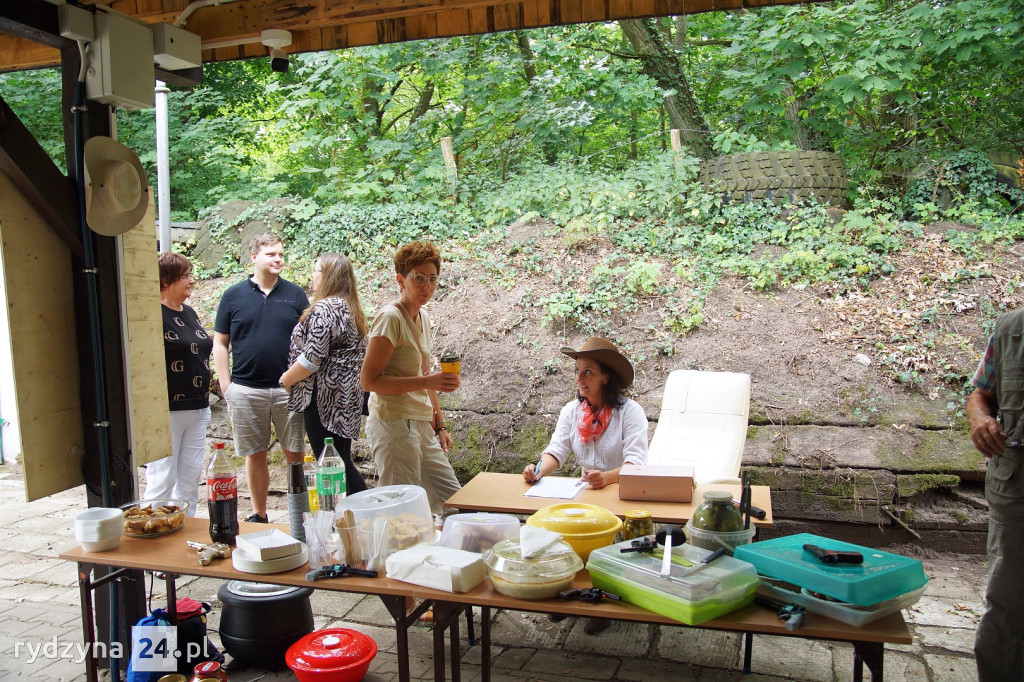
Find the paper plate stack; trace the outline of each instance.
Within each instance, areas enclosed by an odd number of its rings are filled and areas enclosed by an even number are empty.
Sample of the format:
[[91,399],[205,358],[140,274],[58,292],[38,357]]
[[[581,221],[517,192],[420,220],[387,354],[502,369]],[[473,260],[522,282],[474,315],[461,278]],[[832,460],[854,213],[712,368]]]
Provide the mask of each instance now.
[[277,529],[266,530],[238,535],[236,539],[236,547],[231,556],[234,568],[243,572],[259,574],[275,573],[291,570],[305,564],[308,560],[307,548],[305,544]]

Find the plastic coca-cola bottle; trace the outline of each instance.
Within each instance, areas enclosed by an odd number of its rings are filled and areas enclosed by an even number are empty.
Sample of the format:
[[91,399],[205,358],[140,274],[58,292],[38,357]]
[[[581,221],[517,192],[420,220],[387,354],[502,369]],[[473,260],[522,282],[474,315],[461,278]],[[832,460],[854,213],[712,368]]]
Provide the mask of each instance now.
[[239,531],[238,517],[237,484],[234,468],[224,449],[224,442],[215,442],[213,456],[207,471],[208,509],[210,521],[210,536],[212,541],[235,546],[235,539]]

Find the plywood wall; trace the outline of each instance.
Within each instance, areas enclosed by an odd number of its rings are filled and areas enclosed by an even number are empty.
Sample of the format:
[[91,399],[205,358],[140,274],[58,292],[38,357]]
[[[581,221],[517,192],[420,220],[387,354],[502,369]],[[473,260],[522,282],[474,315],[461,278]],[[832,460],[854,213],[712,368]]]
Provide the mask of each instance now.
[[127,341],[126,375],[129,379],[130,436],[135,463],[141,465],[171,455],[171,443],[167,384],[163,340],[156,230],[152,204],[142,223],[122,236],[123,316]]
[[[68,249],[24,198],[5,173],[0,170],[0,257],[3,265],[2,298],[7,305],[12,355],[9,369],[6,358],[0,360],[13,375],[21,439],[21,448],[27,501],[38,499],[82,484],[83,424],[79,394],[78,337],[76,332],[71,261]],[[141,224],[121,237],[123,328],[127,351],[124,360],[128,378],[129,414],[132,448],[137,465],[171,455],[171,444],[162,330],[155,230],[152,206]]]
[[0,170],[0,255],[3,265],[3,291],[8,310],[12,355],[12,366],[18,411],[27,499],[31,501],[82,484],[83,435],[79,389],[79,369],[70,253],[62,241],[27,202],[5,173]]

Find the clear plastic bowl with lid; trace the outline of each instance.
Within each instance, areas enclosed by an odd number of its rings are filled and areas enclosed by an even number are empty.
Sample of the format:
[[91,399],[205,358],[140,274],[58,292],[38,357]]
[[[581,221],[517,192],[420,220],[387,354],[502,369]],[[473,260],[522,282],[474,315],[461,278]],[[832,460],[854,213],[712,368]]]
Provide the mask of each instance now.
[[425,490],[421,486],[409,485],[390,485],[370,489],[350,495],[339,504],[339,509],[350,510],[357,530],[357,537],[363,552],[368,551],[373,542],[376,519],[386,518],[389,522],[388,535],[386,545],[387,553],[410,547],[421,542],[433,542],[435,535],[433,520]]
[[592,550],[612,544],[616,534],[622,528],[622,520],[601,506],[577,503],[561,503],[542,508],[527,519],[526,524],[562,534],[563,538],[585,563]]
[[488,575],[495,590],[504,595],[520,599],[546,599],[556,596],[558,592],[570,586],[576,574],[583,566],[583,562],[570,545],[563,541],[555,542],[537,556],[523,559],[519,539],[506,539],[496,544],[484,554],[484,561]]
[[512,515],[480,512],[449,515],[445,520],[439,544],[446,547],[482,553],[501,541],[507,539],[518,538],[521,525],[519,519]]

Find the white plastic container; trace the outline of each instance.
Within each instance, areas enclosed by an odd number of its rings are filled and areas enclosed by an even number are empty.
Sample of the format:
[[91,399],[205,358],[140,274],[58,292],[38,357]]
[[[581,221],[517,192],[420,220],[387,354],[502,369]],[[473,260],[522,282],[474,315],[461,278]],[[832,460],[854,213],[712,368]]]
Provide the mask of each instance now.
[[723,547],[731,557],[734,547],[751,543],[757,530],[752,526],[748,529],[730,532],[711,531],[699,529],[694,527],[691,519],[684,528],[684,532],[687,538],[687,542],[695,547],[711,551],[715,551]]
[[472,552],[483,553],[502,540],[518,538],[521,525],[519,519],[511,515],[479,512],[477,513],[465,513],[452,515],[446,518],[439,544],[446,547]]
[[804,607],[807,611],[830,618],[857,627],[862,627],[913,605],[918,602],[927,586],[927,582],[919,588],[894,598],[868,606],[861,606],[819,598],[811,594],[807,590],[776,579],[761,576],[761,582],[757,590],[758,594],[783,602],[796,604]]
[[435,537],[433,519],[425,491],[422,487],[410,485],[393,485],[375,488],[350,495],[338,504],[338,511],[350,510],[356,527],[358,540],[364,556],[371,545],[377,519],[388,519],[387,553],[410,547],[421,542],[432,543]]

